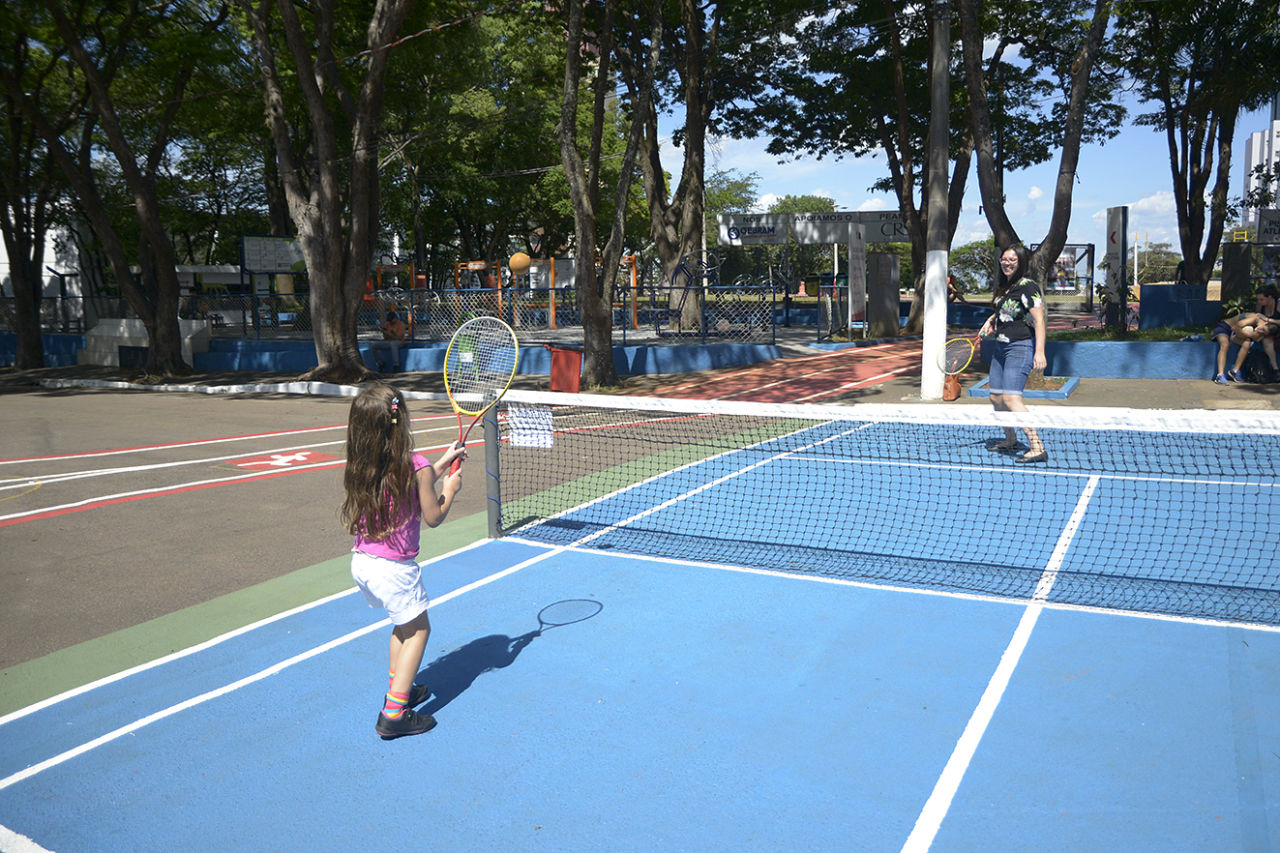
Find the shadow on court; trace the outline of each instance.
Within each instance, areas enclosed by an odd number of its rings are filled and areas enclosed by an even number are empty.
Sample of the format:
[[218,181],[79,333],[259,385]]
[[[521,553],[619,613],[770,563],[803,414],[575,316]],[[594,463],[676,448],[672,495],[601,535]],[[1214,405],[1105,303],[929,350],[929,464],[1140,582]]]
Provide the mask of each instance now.
[[434,715],[471,687],[482,674],[510,666],[531,643],[549,629],[580,623],[596,616],[604,608],[600,602],[588,599],[567,599],[544,607],[538,614],[539,628],[514,638],[496,634],[475,639],[438,657],[419,671],[417,682],[431,687],[431,699],[418,710]]
[[437,658],[420,671],[417,682],[431,687],[431,700],[418,711],[433,714],[438,712],[467,690],[483,674],[510,666],[518,656],[538,635],[538,631],[532,631],[515,638],[504,635],[491,635],[476,639]]

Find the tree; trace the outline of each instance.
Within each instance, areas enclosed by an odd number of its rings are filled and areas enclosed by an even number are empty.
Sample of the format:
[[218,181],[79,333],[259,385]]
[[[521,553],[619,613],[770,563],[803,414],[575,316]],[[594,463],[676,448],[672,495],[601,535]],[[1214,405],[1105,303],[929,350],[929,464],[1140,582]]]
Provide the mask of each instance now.
[[[643,123],[639,157],[649,215],[649,233],[666,280],[671,280],[681,259],[701,250],[705,224],[705,147],[709,127],[717,104],[716,75],[721,3],[711,0],[705,6],[693,0],[678,0],[678,20],[663,30],[667,38],[666,50],[653,58],[666,61],[661,69],[652,69],[643,61],[642,38],[632,45],[623,44],[619,50],[619,70]],[[680,179],[673,191],[670,187],[662,162],[658,120],[662,104],[652,95],[655,74],[660,74],[674,101],[678,97],[685,117],[679,135],[683,156]],[[683,300],[684,323],[698,316],[699,306],[694,300]],[[633,30],[635,37],[645,33]]]
[[983,240],[971,242],[951,250],[949,260],[949,273],[955,286],[963,293],[971,293],[991,290],[996,278],[996,251],[994,238],[989,237]]
[[[1080,148],[1084,140],[1114,135],[1123,110],[1108,101],[1116,79],[1098,68],[1107,46],[1105,38],[1110,17],[1111,0],[1096,0],[1091,4],[1069,0],[1001,3],[997,18],[983,25],[981,0],[958,0],[962,31],[963,65],[969,100],[969,124],[974,140],[982,202],[997,245],[1003,247],[1022,241],[1004,209],[1003,170],[1010,167],[1007,149],[1002,156],[996,142],[1021,138],[1022,122],[1009,126],[1005,105],[1016,103],[1002,83],[1016,74],[1049,97],[1054,89],[1061,93],[1061,100],[1050,100],[1052,124],[1040,147],[1024,153],[1020,164],[1029,165],[1047,159],[1052,146],[1059,149],[1059,166],[1050,227],[1031,256],[1031,277],[1043,281],[1050,265],[1056,261],[1065,243]],[[994,38],[990,57],[984,60],[984,47]],[[1016,53],[1016,63],[1006,53]]]
[[[831,250],[830,246],[811,244],[787,246],[787,250],[791,253],[791,267],[797,276],[810,275],[821,272],[832,267]],[[785,195],[772,203],[768,209],[769,213],[780,214],[819,213],[835,211],[835,204],[831,198],[824,196],[805,195],[801,196]]]
[[1185,280],[1204,285],[1212,276],[1226,221],[1231,214],[1228,198],[1232,142],[1239,112],[1258,107],[1280,89],[1280,2],[1276,0],[1225,3],[1219,0],[1203,3],[1139,3],[1130,1],[1119,4],[1117,26],[1124,49],[1123,66],[1137,81],[1139,97],[1157,108],[1135,120],[1163,132],[1168,150]]
[[1171,244],[1162,242],[1144,245],[1136,256],[1139,268],[1135,283],[1139,285],[1151,283],[1161,283],[1175,281],[1180,255]]
[[[48,115],[8,68],[0,72],[5,90],[39,132],[77,198],[79,206],[107,256],[115,281],[147,329],[149,342],[146,370],[153,375],[183,374],[191,369],[183,360],[177,315],[179,295],[175,253],[161,214],[156,177],[174,137],[186,90],[198,67],[217,64],[218,38],[228,7],[214,3],[106,4],[100,7],[86,1],[70,5],[51,0],[43,0],[51,27],[70,61],[64,71],[82,87],[90,112],[75,117],[76,131]],[[137,262],[141,270],[135,279],[129,256],[94,176],[93,157],[100,149],[109,153],[128,192],[138,231]],[[119,96],[150,105],[121,108]]]
[[[375,252],[379,219],[378,143],[389,49],[407,14],[410,0],[376,0],[367,20],[341,18],[336,0],[320,0],[302,7],[291,0],[268,0],[237,0],[253,34],[264,85],[264,109],[286,198],[308,273],[317,367],[305,374],[308,379],[341,382],[359,381],[369,373],[359,356],[357,337],[358,313]],[[341,60],[342,34],[362,30],[366,36],[364,50],[353,61]],[[286,79],[295,82],[301,106],[294,112]]]
[[[435,28],[414,38],[413,49],[397,60],[397,72],[387,79],[382,185],[384,233],[403,233],[423,265],[442,277],[452,264],[439,262],[445,250],[451,263],[456,248],[463,260],[504,260],[515,247],[540,254],[562,250],[573,227],[555,129],[559,117],[564,59],[563,32],[553,14],[522,6],[513,11],[486,14],[447,29]],[[409,19],[407,30],[429,25],[430,6]]]
[[[595,38],[588,32],[583,0],[567,0],[567,46],[562,108],[558,132],[562,160],[574,213],[576,258],[575,281],[584,331],[583,379],[588,386],[617,384],[612,351],[612,294],[623,249],[627,203],[631,176],[643,128],[642,123],[648,112],[663,28],[660,0],[650,2],[648,10],[648,53],[632,113],[621,169],[614,195],[612,220],[604,246],[597,246],[601,213],[601,168],[606,124],[611,118],[608,106],[611,96],[615,28],[619,7],[617,0],[606,0],[594,28]],[[593,96],[585,151],[579,146],[579,98],[585,60],[589,55],[594,57],[590,91]]]
[[714,247],[720,262],[719,274],[721,282],[729,282],[741,275],[753,275],[763,278],[770,272],[772,260],[767,251],[768,247],[754,247],[749,256],[742,252],[730,252],[718,244],[718,215],[750,212],[755,206],[759,197],[758,185],[760,176],[755,173],[743,173],[736,170],[716,170],[706,177],[704,216],[704,234],[708,235],[707,244]]
[[[929,17],[917,6],[843,2],[835,5],[799,0],[778,7],[772,17],[773,35],[754,39],[732,57],[738,99],[726,111],[726,128],[737,136],[771,135],[768,151],[781,156],[802,153],[823,157],[884,153],[890,174],[873,188],[894,192],[911,241],[917,296],[923,292],[927,225],[925,205],[931,180],[948,181],[947,235],[954,234],[971,160],[971,140],[962,118],[964,105],[956,98],[952,108],[951,174],[933,175],[924,151],[930,112],[927,66],[930,50]],[[919,332],[923,321],[921,299],[914,301],[908,328]]]
[[744,173],[733,169],[728,170],[716,170],[706,177],[704,216],[704,232],[713,238],[707,242],[713,242],[718,235],[717,216],[721,214],[749,212],[756,203],[759,195],[758,187],[760,178],[756,172]]
[[49,35],[47,18],[34,9],[7,5],[0,12],[0,37],[5,45],[0,74],[18,85],[4,88],[4,121],[0,128],[0,150],[4,160],[0,172],[0,227],[10,264],[10,274],[14,295],[17,347],[15,364],[20,370],[44,366],[40,318],[46,238],[65,189],[39,128],[25,115],[15,90],[41,103],[44,113],[57,116],[54,131],[60,134],[83,107],[83,103],[60,107],[55,104],[69,95],[59,84],[55,71],[63,58],[45,46],[57,41]]

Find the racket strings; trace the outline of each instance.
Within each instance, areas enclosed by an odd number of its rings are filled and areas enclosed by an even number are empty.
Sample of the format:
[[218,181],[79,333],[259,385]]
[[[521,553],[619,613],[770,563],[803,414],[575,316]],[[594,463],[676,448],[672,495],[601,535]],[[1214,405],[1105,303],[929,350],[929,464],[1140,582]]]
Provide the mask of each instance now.
[[961,372],[971,361],[974,351],[973,343],[967,339],[957,339],[947,343],[943,354],[942,365],[944,372],[952,374]]
[[447,353],[444,372],[447,392],[459,405],[462,410],[474,414],[479,412],[507,387],[516,369],[518,343],[508,327],[499,321],[491,323],[479,323],[472,321],[456,335]]

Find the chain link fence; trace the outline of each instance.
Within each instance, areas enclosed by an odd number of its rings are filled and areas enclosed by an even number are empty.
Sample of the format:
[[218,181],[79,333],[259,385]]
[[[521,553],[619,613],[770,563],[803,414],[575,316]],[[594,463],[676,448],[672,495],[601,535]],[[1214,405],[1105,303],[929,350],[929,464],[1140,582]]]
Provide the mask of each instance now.
[[[674,288],[657,282],[614,288],[613,327],[617,343],[775,342],[775,310],[781,305],[782,288],[743,277],[729,285],[709,284],[704,280]],[[581,316],[576,288],[538,289],[507,287],[495,289],[390,289],[371,292],[362,300],[357,323],[358,335],[379,339],[388,312],[394,311],[405,324],[409,341],[445,341],[466,320],[479,316],[497,316],[512,325],[519,335],[557,339],[582,340]],[[183,296],[179,304],[179,319],[208,321],[212,337],[258,339],[283,338],[310,339],[314,326],[306,294],[229,294],[202,292]],[[93,297],[42,298],[39,312],[44,333],[83,333],[95,326],[98,317],[136,317],[124,299]],[[0,331],[16,331],[16,300],[12,297],[0,298]]]
[[[55,333],[74,334],[83,333],[87,329],[85,301],[82,297],[47,297],[40,300],[39,312],[41,331],[47,334]],[[15,332],[17,327],[17,300],[13,297],[0,298],[0,331]],[[117,300],[109,300],[113,303]]]
[[776,310],[785,293],[780,281],[760,281],[749,275],[741,275],[728,285],[719,282],[719,261],[712,255],[704,259],[691,255],[680,261],[669,283],[662,281],[651,287],[647,304],[647,320],[660,342],[741,342],[776,343]]

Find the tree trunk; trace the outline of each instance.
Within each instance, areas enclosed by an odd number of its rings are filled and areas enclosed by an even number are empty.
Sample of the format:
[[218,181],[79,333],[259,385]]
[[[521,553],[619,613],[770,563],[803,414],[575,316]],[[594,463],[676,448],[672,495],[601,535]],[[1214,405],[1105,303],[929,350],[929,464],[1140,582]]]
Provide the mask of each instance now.
[[19,369],[31,369],[44,367],[44,357],[40,308],[43,286],[41,272],[43,257],[43,246],[36,247],[23,235],[16,235],[17,241],[10,241],[6,235],[6,248],[9,254],[15,307],[17,347],[15,366]]
[[[280,178],[308,272],[317,367],[303,375],[303,379],[346,383],[363,381],[373,375],[359,357],[358,314],[370,270],[378,228],[377,153],[388,52],[385,48],[399,31],[410,6],[408,0],[377,0],[367,31],[368,52],[358,94],[348,91],[338,72],[331,41],[335,10],[334,0],[313,3],[309,8],[316,21],[314,33],[305,31],[293,2],[282,0],[278,5],[283,30],[309,119],[307,151],[295,144],[271,36],[271,5],[269,0],[238,0],[253,28],[264,81],[264,107],[275,150]],[[330,100],[334,96],[351,127],[348,151],[343,152]],[[339,162],[350,162],[350,174],[340,172]]]
[[[650,217],[650,235],[670,290],[669,308],[681,308],[680,328],[695,329],[701,317],[701,290],[692,291],[682,299],[687,280],[676,281],[676,269],[685,257],[701,254],[705,217],[705,145],[707,124],[716,104],[705,69],[717,41],[719,5],[708,33],[699,6],[692,0],[680,0],[680,9],[687,40],[680,65],[685,116],[681,181],[668,199],[666,174],[661,161],[657,114],[652,105],[645,111],[643,132],[639,140],[639,160]],[[639,100],[647,86],[642,68],[633,63],[623,63],[626,80],[633,97]]]
[[[1069,89],[1052,217],[1048,231],[1032,255],[1030,273],[1032,278],[1043,282],[1048,267],[1057,260],[1065,243],[1086,110],[1090,79],[1110,18],[1111,0],[1095,0],[1091,26],[1077,47],[1070,72]],[[1001,176],[993,154],[989,101],[986,96],[986,82],[982,67],[983,34],[978,23],[977,0],[959,0],[964,68],[970,103],[970,126],[976,151],[980,192],[987,218],[995,237],[997,250],[1021,241],[1005,210]]]

